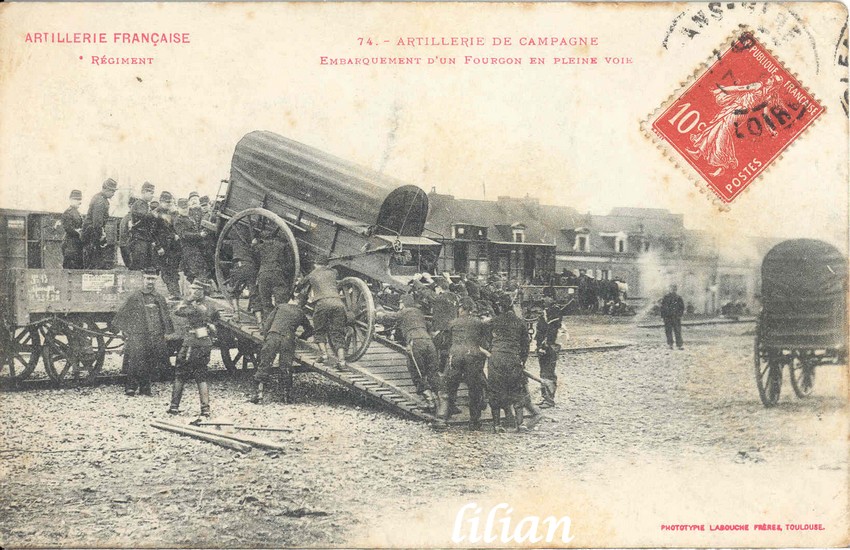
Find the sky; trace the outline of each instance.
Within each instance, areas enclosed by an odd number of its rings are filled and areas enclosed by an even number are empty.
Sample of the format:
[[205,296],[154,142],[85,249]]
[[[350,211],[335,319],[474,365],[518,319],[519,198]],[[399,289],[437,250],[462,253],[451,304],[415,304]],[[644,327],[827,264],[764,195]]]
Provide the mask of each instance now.
[[[684,215],[687,227],[710,230],[734,240],[737,235],[813,236],[847,244],[848,193],[847,119],[837,101],[843,90],[834,52],[844,8],[837,4],[795,5],[803,29],[786,40],[767,40],[772,50],[827,107],[827,113],[724,212],[641,132],[640,125],[725,40],[738,21],[736,13],[706,27],[692,40],[675,33],[662,45],[673,22],[690,18],[689,5],[630,6],[404,5],[189,4],[175,5],[76,5],[4,4],[0,14],[0,207],[62,210],[69,190],[78,187],[89,198],[107,176],[136,189],[146,180],[184,197],[193,189],[211,195],[228,175],[234,146],[243,135],[257,129],[272,131],[424,188],[467,198],[532,195],[545,202],[603,214],[616,206],[665,208]],[[190,44],[130,45],[26,44],[27,32],[120,32],[189,32]],[[455,57],[457,66],[326,66],[320,58],[394,56]],[[492,37],[596,36],[599,46],[557,47],[492,46]],[[481,36],[489,45],[479,48],[395,47],[398,37]],[[546,66],[501,66],[465,64],[465,56],[546,57]],[[92,65],[93,55],[154,57],[152,65]],[[784,7],[747,14],[748,23],[790,18]],[[598,57],[597,65],[552,65],[554,57]],[[604,64],[605,56],[631,58],[630,64]],[[375,45],[360,45],[358,39],[372,37]]]

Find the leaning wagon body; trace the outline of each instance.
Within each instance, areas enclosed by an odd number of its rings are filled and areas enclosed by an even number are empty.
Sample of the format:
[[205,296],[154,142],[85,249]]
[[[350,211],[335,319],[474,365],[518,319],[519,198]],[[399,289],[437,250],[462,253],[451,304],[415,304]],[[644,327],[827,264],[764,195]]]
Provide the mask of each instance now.
[[815,367],[820,364],[846,361],[848,339],[847,316],[848,268],[845,256],[834,247],[824,242],[810,239],[797,239],[783,242],[771,249],[764,258],[761,269],[762,283],[761,299],[762,307],[757,328],[754,352],[755,370],[760,396],[765,406],[772,406],[778,401],[782,380],[782,367],[788,365],[793,389],[800,398],[808,395],[813,388]]

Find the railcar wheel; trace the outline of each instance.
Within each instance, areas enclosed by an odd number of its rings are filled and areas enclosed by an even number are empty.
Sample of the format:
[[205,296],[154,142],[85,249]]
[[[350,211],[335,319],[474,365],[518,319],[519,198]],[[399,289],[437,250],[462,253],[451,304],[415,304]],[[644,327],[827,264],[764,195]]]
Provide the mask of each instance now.
[[760,398],[765,407],[773,407],[778,401],[780,396],[782,381],[782,366],[777,357],[761,349],[758,334],[755,339],[754,348],[754,359],[755,375]]
[[14,383],[24,380],[30,376],[35,369],[41,356],[42,343],[38,329],[34,327],[26,326],[22,327],[11,327],[2,331],[2,347],[0,351],[0,358],[2,362],[0,366],[0,380],[7,381]]
[[220,232],[215,251],[215,272],[218,285],[228,301],[238,310],[247,311],[247,308],[240,307],[240,300],[245,290],[249,290],[256,280],[256,261],[252,273],[249,264],[238,265],[233,258],[240,258],[239,254],[250,254],[251,243],[256,238],[272,236],[281,240],[289,252],[287,271],[292,274],[292,280],[288,281],[290,294],[293,289],[295,280],[300,274],[300,262],[297,242],[287,223],[278,215],[263,208],[253,208],[241,211],[228,220]]
[[813,389],[815,380],[815,364],[809,360],[795,356],[789,368],[790,381],[794,392],[798,398],[804,398],[810,395]]
[[375,308],[373,296],[368,286],[362,279],[355,277],[345,277],[338,282],[339,293],[345,305],[347,313],[346,334],[346,340],[344,346],[347,361],[356,361],[364,355],[370,344],[374,333],[375,321]]
[[59,386],[63,385],[66,379],[72,377],[75,363],[79,365],[79,381],[93,381],[101,371],[104,363],[106,350],[103,334],[99,333],[95,324],[86,321],[78,322],[75,326],[59,321],[52,321],[42,325],[41,330],[44,343],[42,347],[42,355],[48,376]]

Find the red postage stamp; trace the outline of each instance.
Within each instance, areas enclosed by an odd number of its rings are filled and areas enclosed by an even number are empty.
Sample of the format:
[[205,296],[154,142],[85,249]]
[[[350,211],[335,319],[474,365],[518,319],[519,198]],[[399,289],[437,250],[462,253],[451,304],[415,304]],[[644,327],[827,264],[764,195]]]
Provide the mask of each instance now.
[[796,140],[825,109],[772,54],[748,31],[742,31],[714,63],[705,67],[683,91],[677,93],[649,119],[652,134],[676,151],[668,153],[673,157],[679,156],[698,174],[724,203],[730,203]]

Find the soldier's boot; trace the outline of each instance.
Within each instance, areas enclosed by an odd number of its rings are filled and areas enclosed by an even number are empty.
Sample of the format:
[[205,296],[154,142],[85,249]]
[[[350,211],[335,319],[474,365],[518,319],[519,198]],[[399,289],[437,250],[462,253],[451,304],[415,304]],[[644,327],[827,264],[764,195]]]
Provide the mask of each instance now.
[[[510,404],[504,408],[504,425],[507,427],[515,426],[516,422],[514,414]],[[491,409],[492,411],[492,406]]]
[[[524,410],[525,408],[522,403],[518,403],[515,410],[514,426],[517,432],[521,431],[521,427],[524,421]],[[530,398],[529,401],[530,404]]]
[[179,414],[179,408],[185,384],[184,380],[180,378],[175,378],[173,382],[171,400],[169,408],[167,412],[170,414]]
[[197,381],[200,403],[200,417],[211,417],[210,401],[209,386],[206,381]]
[[346,362],[345,349],[341,348],[336,351],[336,352],[338,363],[340,367],[345,367],[347,363]]
[[550,408],[555,406],[555,401],[554,401],[556,386],[556,382],[543,378],[544,382],[541,385],[541,390],[542,400],[540,404],[540,408]]
[[[532,402],[530,395],[526,394],[525,398],[522,403],[521,403],[517,413],[518,417],[517,425],[519,430],[532,430],[544,417],[542,411]],[[529,417],[528,421],[520,420],[523,413],[521,409],[526,408],[531,412],[531,416]]]
[[261,404],[264,398],[264,382],[261,381],[257,383],[251,396],[248,401],[255,404]]
[[492,415],[493,427],[492,429],[493,433],[504,433],[505,429],[501,425],[501,421],[500,417],[501,409],[493,403],[490,404]]
[[282,381],[281,383],[280,392],[281,402],[285,404],[293,404],[292,385]]
[[481,424],[480,420],[481,410],[476,406],[470,405],[470,419],[468,427],[469,431],[477,431],[481,428]]
[[447,428],[450,415],[450,406],[448,393],[443,392],[438,392],[437,396],[436,411],[435,415],[437,419],[433,426],[436,430],[443,430]]

